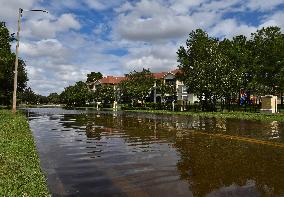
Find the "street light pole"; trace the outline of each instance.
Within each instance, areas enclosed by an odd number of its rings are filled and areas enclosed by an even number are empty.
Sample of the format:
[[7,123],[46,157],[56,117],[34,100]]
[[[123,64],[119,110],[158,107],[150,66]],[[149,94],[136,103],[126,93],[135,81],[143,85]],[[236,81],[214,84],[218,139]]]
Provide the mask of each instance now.
[[16,111],[16,100],[17,84],[18,67],[18,58],[19,42],[20,37],[21,23],[21,18],[23,10],[20,8],[19,7],[18,20],[18,27],[17,36],[16,53],[15,65],[14,76],[14,84],[13,97],[13,101],[12,112],[15,113]]
[[19,45],[20,36],[21,24],[21,20],[23,11],[38,11],[48,13],[46,10],[24,10],[21,8],[19,8],[18,19],[18,26],[17,35],[16,54],[15,63],[14,80],[13,97],[12,113],[16,113],[16,102],[17,96],[16,98],[17,90],[17,85],[18,69],[19,57],[18,59]]

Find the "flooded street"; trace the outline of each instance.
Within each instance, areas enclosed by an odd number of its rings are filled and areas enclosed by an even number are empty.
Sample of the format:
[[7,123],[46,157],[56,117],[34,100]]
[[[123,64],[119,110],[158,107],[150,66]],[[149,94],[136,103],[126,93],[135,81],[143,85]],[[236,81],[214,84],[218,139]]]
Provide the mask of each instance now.
[[236,120],[229,120],[210,118],[147,114],[124,112],[112,112],[76,110],[48,109],[27,109],[31,128],[36,142],[41,161],[41,167],[47,176],[49,189],[53,196],[211,196],[284,196],[284,124],[277,122],[267,122]]

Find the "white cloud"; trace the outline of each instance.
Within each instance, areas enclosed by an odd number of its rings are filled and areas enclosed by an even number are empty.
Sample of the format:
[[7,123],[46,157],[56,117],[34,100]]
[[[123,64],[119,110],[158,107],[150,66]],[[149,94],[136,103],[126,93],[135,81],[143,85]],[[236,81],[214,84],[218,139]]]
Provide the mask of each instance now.
[[177,67],[177,63],[176,59],[177,57],[176,53],[178,48],[178,44],[173,44],[169,43],[171,44],[158,44],[150,46],[145,46],[141,45],[138,47],[134,47],[129,49],[129,55],[125,57],[120,61],[122,61],[123,69],[127,72],[135,70],[140,70],[143,68],[150,68],[150,70],[154,72],[165,71],[169,71]]
[[248,37],[249,37],[251,33],[256,31],[257,29],[256,27],[245,25],[247,24],[242,24],[238,23],[235,19],[227,19],[221,21],[209,31],[209,34],[216,37],[222,37],[231,38],[238,35],[244,35]]
[[63,14],[55,20],[51,19],[56,17],[43,18],[35,19],[32,18],[23,23],[23,35],[26,37],[35,37],[39,39],[41,39],[54,38],[58,32],[65,32],[71,30],[71,29],[78,30],[81,28],[80,22],[77,20],[73,14]]
[[184,16],[175,16],[173,17],[169,16],[150,18],[145,19],[139,18],[138,19],[131,16],[121,16],[119,22],[117,26],[117,30],[120,36],[125,39],[137,41],[156,41],[164,39],[177,38],[182,37],[195,28],[194,22],[190,17]]
[[82,2],[77,0],[66,0],[62,1],[56,0],[49,0],[47,6],[48,10],[57,11],[63,11],[67,9],[65,8],[70,9],[82,9],[83,5],[82,7]]
[[106,0],[108,1],[104,0],[84,0],[84,3],[90,7],[90,8],[98,10],[105,10],[113,7],[116,6],[120,5],[123,1],[124,0]]
[[14,20],[17,18],[18,14],[18,10],[19,8],[28,9],[32,8],[33,5],[37,2],[39,2],[39,0],[0,0],[0,18],[2,19],[6,19],[3,21],[7,21]]
[[277,12],[272,15],[267,17],[263,20],[263,24],[260,25],[260,27],[264,27],[275,26],[281,27],[283,32],[284,32],[284,22],[283,20],[284,16],[284,12],[282,11],[278,11],[280,12]]
[[169,8],[165,7],[157,2],[146,0],[142,0],[141,2],[137,3],[129,13],[121,13],[118,18],[117,23],[114,30],[120,37],[125,39],[137,41],[154,41],[166,39],[177,38],[183,36],[189,32],[195,27],[195,23],[191,17],[186,15],[180,15],[173,10]]
[[58,40],[54,39],[48,39],[44,40],[41,40],[37,42],[33,43],[31,42],[28,43],[22,42],[20,46],[20,52],[29,57],[40,57],[63,58],[67,58],[68,56],[68,49],[65,48]]
[[70,29],[76,29],[76,30],[80,29],[81,25],[80,25],[79,21],[77,21],[75,17],[73,16],[75,15],[69,14],[65,14],[61,15],[55,23],[54,25],[57,26],[57,30],[60,31],[66,31]]
[[86,80],[86,75],[89,71],[85,69],[82,65],[62,64],[57,63],[51,60],[45,60],[37,58],[33,58],[27,61],[28,65],[27,67],[29,79],[28,85],[34,89],[38,93],[43,95],[47,95],[51,92],[59,92],[69,85],[81,80]]
[[171,4],[171,8],[180,13],[188,13],[189,10],[191,10],[197,6],[201,5],[201,3],[204,3],[204,0],[170,0]]
[[142,70],[143,68],[150,69],[152,72],[167,71],[173,70],[177,65],[176,61],[172,61],[171,59],[158,59],[153,56],[149,55],[151,56],[143,56],[139,58],[130,60],[124,65],[125,69],[129,72],[129,71],[138,70]]
[[45,79],[31,79],[29,82],[29,84],[32,88],[37,94],[45,95],[46,96],[50,94],[48,93],[56,92],[60,93],[61,92],[65,89],[63,88],[66,87],[70,84],[69,83],[60,81]]
[[[181,39],[185,39],[189,33],[197,28],[201,28],[206,30],[212,27],[222,21],[222,11],[228,5],[227,9],[236,4],[238,0],[229,1],[225,0],[218,3],[214,2],[203,4],[205,1],[200,0],[188,1],[181,0],[177,1],[172,1],[163,4],[158,1],[146,0],[142,0],[135,4],[124,4],[118,9],[119,15],[114,26],[114,32],[117,37],[133,41],[155,42],[163,40]],[[187,11],[196,8],[195,12],[189,12]]]
[[276,7],[284,4],[283,0],[249,0],[246,5],[247,8],[253,10],[258,10],[263,11],[272,10],[276,8]]
[[131,3],[127,2],[126,2],[119,7],[115,8],[115,11],[119,13],[121,12],[125,12],[131,10],[133,7]]

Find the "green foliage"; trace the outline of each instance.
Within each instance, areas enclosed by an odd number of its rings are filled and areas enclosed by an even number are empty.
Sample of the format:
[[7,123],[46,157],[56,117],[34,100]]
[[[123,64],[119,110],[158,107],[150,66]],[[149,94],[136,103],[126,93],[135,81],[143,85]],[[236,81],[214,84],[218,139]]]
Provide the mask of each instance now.
[[101,85],[96,87],[96,91],[92,93],[92,99],[95,101],[103,101],[103,103],[113,103],[116,99],[117,101],[117,95],[118,93],[114,86],[110,85]]
[[56,104],[60,104],[60,95],[57,93],[50,93],[48,97],[47,98],[49,103]]
[[38,96],[34,93],[30,87],[26,89],[25,88],[24,92],[19,95],[19,97],[21,100],[23,102],[27,104],[33,104],[33,105],[38,103]]
[[85,82],[79,81],[73,86],[68,86],[70,87],[65,88],[65,90],[60,94],[61,102],[67,105],[68,106],[84,106],[90,99],[90,92]]
[[[92,72],[89,74],[87,74],[87,79],[86,83],[89,84],[90,84],[98,80],[102,79],[103,75],[99,72]],[[91,87],[90,87],[91,89],[93,88]]]
[[[15,58],[14,54],[12,54],[7,56],[4,60],[0,56],[0,85],[1,83],[0,90],[0,104],[6,105],[10,105],[12,100],[13,87],[14,79],[14,64]],[[28,80],[27,74],[25,69],[25,65],[24,61],[20,60],[19,59],[18,76],[18,86],[17,91],[18,93],[23,92],[26,86],[26,83]]]
[[284,36],[278,27],[268,27],[257,31],[256,33],[252,34],[251,40],[247,40],[245,36],[240,35],[235,37],[231,40],[225,39],[222,42],[215,38],[209,37],[207,33],[200,29],[190,33],[185,47],[181,46],[177,53],[178,57],[179,67],[181,70],[177,77],[188,86],[190,92],[196,94],[201,101],[202,109],[208,111],[216,111],[216,101],[219,99],[225,99],[229,104],[233,98],[235,101],[239,96],[240,89],[249,90],[253,95],[276,94],[284,91]]
[[279,27],[269,27],[267,28],[263,28],[257,31],[256,33],[252,34],[252,50],[254,58],[254,71],[256,74],[252,86],[258,93],[263,94],[274,94],[280,91],[283,91],[284,85],[283,87],[284,63],[284,34],[282,34]]
[[30,88],[26,88],[23,92],[19,94],[19,99],[20,99],[22,103],[34,105],[41,104],[47,104],[48,102],[48,98],[45,96],[40,95],[33,92],[33,90],[29,87]]
[[24,115],[18,114],[14,115],[9,111],[4,110],[0,110],[0,145],[1,149],[0,158],[0,196],[49,196],[45,178],[40,168],[39,159],[37,154],[35,145],[32,134],[29,128],[28,122]]
[[122,100],[127,102],[131,101],[133,103],[137,103],[139,99],[142,103],[150,93],[153,87],[155,80],[152,74],[149,70],[145,69],[144,68],[141,72],[133,71],[126,75],[127,79],[127,80],[122,81],[118,86],[120,91],[121,97]]
[[176,95],[176,89],[175,84],[169,84],[165,83],[161,80],[157,80],[156,83],[156,88],[155,86],[157,94],[162,94],[160,95],[164,98],[167,94],[170,98],[171,97]]
[[250,75],[252,75],[251,71],[252,67],[252,57],[250,48],[250,44],[244,36],[238,36],[230,40],[226,39],[220,42],[219,47],[221,53],[226,57],[225,61],[227,62],[222,65],[224,66],[220,85],[223,87],[219,89],[220,91],[220,95],[229,98],[233,96],[237,96],[241,88],[246,88],[251,81]]
[[[14,70],[15,58],[15,54],[12,53],[10,47],[11,47],[10,43],[13,39],[14,38],[9,35],[9,32],[5,25],[5,23],[1,22],[0,23],[0,104],[5,105],[10,105],[12,100],[13,85],[14,79]],[[19,59],[18,74],[18,87],[17,91],[22,93],[26,86],[26,82],[28,81],[27,73],[25,67],[25,63],[23,60]]]
[[227,77],[228,69],[227,70],[228,64],[227,57],[221,53],[218,40],[214,38],[209,37],[208,34],[200,29],[198,29],[189,34],[189,38],[186,43],[186,48],[182,47],[177,51],[178,57],[178,61],[180,64],[179,66],[183,72],[179,77],[186,85],[190,90],[191,92],[196,94],[201,101],[203,96],[205,100],[203,103],[206,110],[210,110],[217,99],[221,98],[222,94],[220,90],[220,86],[227,86],[229,85]]

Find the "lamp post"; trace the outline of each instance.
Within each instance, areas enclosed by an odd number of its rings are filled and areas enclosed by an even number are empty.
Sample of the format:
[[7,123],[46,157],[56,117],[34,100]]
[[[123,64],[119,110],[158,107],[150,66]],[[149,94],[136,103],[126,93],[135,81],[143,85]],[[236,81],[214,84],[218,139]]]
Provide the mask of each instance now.
[[24,10],[21,8],[19,8],[18,19],[18,26],[17,35],[16,54],[15,63],[14,84],[13,95],[13,99],[12,112],[15,113],[16,111],[16,101],[17,85],[18,67],[18,58],[19,44],[20,36],[21,24],[21,20],[23,12],[24,11],[41,12],[49,13],[45,10],[38,9],[28,10]]

